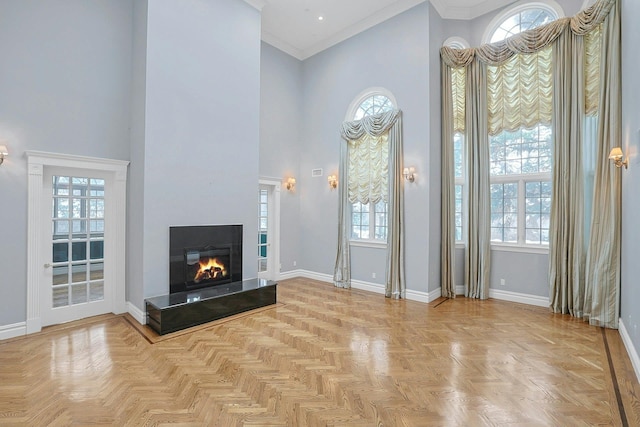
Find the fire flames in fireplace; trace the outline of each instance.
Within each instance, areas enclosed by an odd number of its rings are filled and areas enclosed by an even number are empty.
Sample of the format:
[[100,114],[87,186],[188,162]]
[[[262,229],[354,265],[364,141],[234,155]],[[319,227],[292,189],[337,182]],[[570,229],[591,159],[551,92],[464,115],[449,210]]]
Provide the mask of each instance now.
[[212,258],[208,257],[206,258],[201,258],[199,264],[199,268],[194,278],[194,281],[196,284],[207,280],[219,280],[227,277],[228,274],[227,269],[223,262],[218,258]]

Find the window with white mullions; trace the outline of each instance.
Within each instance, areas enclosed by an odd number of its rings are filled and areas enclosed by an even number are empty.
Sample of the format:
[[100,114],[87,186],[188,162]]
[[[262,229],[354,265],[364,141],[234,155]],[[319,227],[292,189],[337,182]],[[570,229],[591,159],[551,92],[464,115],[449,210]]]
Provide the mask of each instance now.
[[515,132],[505,131],[490,138],[491,184],[491,238],[492,242],[524,245],[549,245],[549,223],[552,191],[551,182],[552,160],[552,134],[550,126],[541,124],[531,129],[520,129]]

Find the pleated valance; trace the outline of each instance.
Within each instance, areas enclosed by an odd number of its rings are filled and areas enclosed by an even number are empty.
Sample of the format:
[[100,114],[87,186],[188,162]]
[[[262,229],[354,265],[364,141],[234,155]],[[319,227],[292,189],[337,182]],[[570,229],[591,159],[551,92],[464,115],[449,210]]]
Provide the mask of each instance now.
[[552,116],[553,92],[552,63],[556,39],[565,31],[584,37],[585,66],[584,71],[585,99],[585,108],[587,115],[596,115],[598,108],[600,57],[600,45],[602,41],[602,22],[609,12],[615,0],[602,0],[572,18],[564,18],[516,35],[503,41],[474,48],[465,49],[441,48],[442,62],[451,68],[453,131],[463,133],[465,129],[465,99],[467,68],[473,61],[477,61],[486,68],[488,134],[494,136],[505,131],[514,132],[521,128],[531,128],[539,124],[551,125]]
[[343,122],[341,129],[341,134],[342,138],[348,141],[354,141],[360,139],[365,133],[372,136],[380,136],[396,123],[400,112],[397,108],[386,112],[370,116],[367,116],[360,120],[355,121]]
[[518,34],[499,42],[483,45],[479,47],[464,49],[456,49],[446,46],[441,47],[441,57],[446,64],[453,68],[468,66],[475,58],[488,65],[500,65],[518,53],[530,54],[545,48],[558,38],[568,27],[574,34],[583,36],[589,33],[602,23],[615,3],[615,0],[601,0],[592,6],[580,12],[573,17],[559,19],[550,23]]

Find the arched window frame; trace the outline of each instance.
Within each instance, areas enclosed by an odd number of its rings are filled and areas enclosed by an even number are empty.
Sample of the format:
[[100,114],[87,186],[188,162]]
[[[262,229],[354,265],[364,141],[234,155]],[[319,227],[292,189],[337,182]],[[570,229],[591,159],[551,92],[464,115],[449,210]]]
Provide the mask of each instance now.
[[541,0],[536,2],[526,1],[520,1],[496,16],[488,25],[483,35],[482,40],[482,44],[490,43],[493,35],[507,19],[511,18],[514,15],[530,9],[542,9],[554,15],[556,20],[565,16],[563,8],[554,0]]
[[[387,241],[382,239],[376,239],[376,227],[381,227],[386,230],[385,235],[388,236],[388,204],[384,202],[378,202],[385,205],[383,212],[376,208],[375,204],[369,203],[368,210],[368,224],[368,235],[374,237],[366,238],[361,238],[354,236],[354,215],[363,215],[363,210],[359,203],[351,204],[349,220],[350,224],[349,228],[350,232],[349,237],[351,246],[358,246],[386,248]],[[371,87],[358,94],[350,104],[345,115],[345,121],[352,121],[357,120],[356,115],[362,104],[368,99],[374,96],[384,96],[389,100],[393,108],[399,108],[395,97],[390,91],[383,87]],[[382,213],[385,220],[384,224],[380,224],[376,222],[377,214]]]
[[450,37],[444,41],[443,46],[445,46],[456,49],[463,49],[470,48],[470,46],[469,42],[465,39],[461,37],[457,36],[452,36],[454,37]]

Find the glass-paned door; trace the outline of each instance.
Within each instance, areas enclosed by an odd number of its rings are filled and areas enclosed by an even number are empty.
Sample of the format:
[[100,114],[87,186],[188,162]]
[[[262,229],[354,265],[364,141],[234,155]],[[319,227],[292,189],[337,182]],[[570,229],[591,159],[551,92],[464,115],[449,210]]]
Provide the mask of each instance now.
[[265,279],[268,274],[269,264],[269,249],[270,245],[269,226],[270,219],[269,210],[269,189],[265,186],[261,185],[259,191],[259,219],[258,242],[258,276]]
[[43,294],[43,324],[54,324],[109,312],[106,300],[108,291],[105,285],[105,248],[106,182],[104,177],[83,175],[63,174],[52,172],[45,176],[45,194],[48,217],[46,230],[49,234],[48,261],[45,266],[51,273],[47,282],[47,288]]

